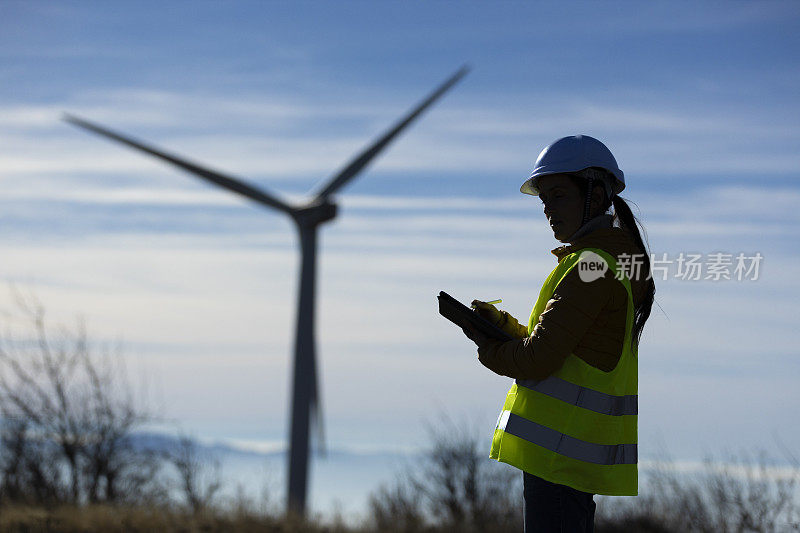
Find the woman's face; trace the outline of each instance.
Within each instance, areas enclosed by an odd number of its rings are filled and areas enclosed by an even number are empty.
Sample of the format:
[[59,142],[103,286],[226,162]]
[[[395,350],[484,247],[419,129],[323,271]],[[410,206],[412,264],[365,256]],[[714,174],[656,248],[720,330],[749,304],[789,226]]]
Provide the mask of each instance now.
[[556,239],[561,242],[565,242],[580,228],[583,216],[584,200],[579,189],[567,174],[552,174],[540,177],[538,181],[539,197],[543,205],[543,210]]

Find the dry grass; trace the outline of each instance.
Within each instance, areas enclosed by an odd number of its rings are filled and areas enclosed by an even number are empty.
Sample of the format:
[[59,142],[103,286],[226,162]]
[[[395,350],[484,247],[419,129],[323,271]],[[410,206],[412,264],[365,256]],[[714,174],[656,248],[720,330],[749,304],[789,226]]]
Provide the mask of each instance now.
[[[360,526],[346,526],[339,517],[326,521],[317,516],[309,520],[282,516],[276,509],[259,508],[254,502],[243,500],[223,508],[216,506],[192,513],[189,506],[138,507],[105,505],[45,507],[10,505],[0,507],[0,531],[12,533],[57,532],[61,533],[108,532],[239,532],[358,533],[394,531],[408,533],[444,533],[521,531],[521,493],[518,486],[510,489],[504,504],[506,513],[520,519],[504,523],[496,520],[478,525],[465,513],[459,512],[457,522],[452,511],[433,513],[430,504],[446,506],[447,494],[463,496],[457,486],[438,485],[440,493],[430,493],[437,486],[429,483],[426,494],[415,482],[427,474],[430,482],[433,465],[428,464],[425,471],[417,471],[410,482],[399,481],[392,489],[383,488],[372,495],[372,514]],[[800,530],[800,503],[797,490],[800,477],[799,466],[775,469],[765,454],[755,456],[744,456],[721,463],[708,459],[702,471],[691,474],[681,473],[673,462],[663,460],[658,468],[647,473],[642,496],[634,498],[597,497],[596,533],[746,533],[782,533]],[[473,488],[479,492],[495,486],[496,477],[470,477],[478,486]],[[460,453],[435,456],[440,462],[446,457],[448,468],[459,469],[451,462],[459,457],[473,464],[460,447]],[[497,512],[494,503],[479,499],[493,506],[485,512]],[[483,511],[472,509],[470,516],[477,516]]]
[[227,532],[346,533],[357,531],[338,524],[324,524],[319,521],[306,521],[295,518],[282,518],[240,510],[224,512],[218,510],[196,513],[168,508],[143,508],[100,505],[94,505],[79,508],[63,506],[50,509],[16,506],[0,509],[0,531],[11,533],[85,533],[89,532],[108,533],[125,533],[152,532],[175,533]]

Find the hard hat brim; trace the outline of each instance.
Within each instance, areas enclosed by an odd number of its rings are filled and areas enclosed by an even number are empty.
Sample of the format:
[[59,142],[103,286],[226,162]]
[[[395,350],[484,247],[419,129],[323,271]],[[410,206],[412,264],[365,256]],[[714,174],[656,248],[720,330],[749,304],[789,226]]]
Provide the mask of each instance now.
[[[520,193],[536,196],[540,193],[537,186],[538,178],[546,175],[559,174],[572,174],[586,169],[580,169],[572,172],[556,171],[534,171],[528,179],[520,186]],[[613,178],[611,186],[613,194],[617,195],[625,189],[625,185],[624,178],[620,179],[617,173],[624,176],[623,172],[617,168],[615,172],[608,172]]]

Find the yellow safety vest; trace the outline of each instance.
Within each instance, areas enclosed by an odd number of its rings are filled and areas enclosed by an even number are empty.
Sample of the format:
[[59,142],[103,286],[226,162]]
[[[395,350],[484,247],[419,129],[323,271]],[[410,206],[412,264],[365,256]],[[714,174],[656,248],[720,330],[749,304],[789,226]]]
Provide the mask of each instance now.
[[530,335],[546,305],[560,282],[576,265],[587,260],[586,252],[593,252],[602,258],[624,286],[628,297],[626,328],[621,357],[616,367],[610,372],[605,372],[588,364],[573,354],[569,355],[559,370],[543,380],[516,380],[508,393],[493,436],[490,457],[509,464],[553,483],[562,484],[584,492],[611,495],[638,495],[637,444],[638,382],[638,346],[631,344],[634,310],[630,281],[618,268],[615,259],[605,251],[595,248],[585,248],[563,258],[544,283],[530,318],[528,329]]

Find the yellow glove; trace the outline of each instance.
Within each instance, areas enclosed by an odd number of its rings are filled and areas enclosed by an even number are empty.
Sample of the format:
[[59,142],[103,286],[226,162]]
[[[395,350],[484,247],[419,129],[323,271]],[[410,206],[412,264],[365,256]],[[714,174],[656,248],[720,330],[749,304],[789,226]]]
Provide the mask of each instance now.
[[471,303],[475,311],[482,317],[515,338],[524,338],[528,336],[527,326],[521,324],[512,316],[506,311],[499,310],[492,305],[481,301],[475,300]]
[[471,304],[475,311],[483,318],[498,327],[502,327],[506,320],[506,315],[499,310],[494,305],[481,301],[473,300]]

